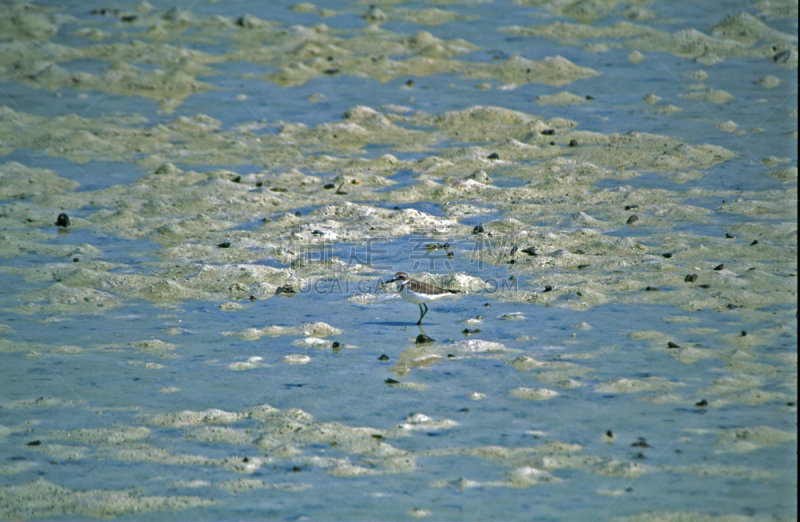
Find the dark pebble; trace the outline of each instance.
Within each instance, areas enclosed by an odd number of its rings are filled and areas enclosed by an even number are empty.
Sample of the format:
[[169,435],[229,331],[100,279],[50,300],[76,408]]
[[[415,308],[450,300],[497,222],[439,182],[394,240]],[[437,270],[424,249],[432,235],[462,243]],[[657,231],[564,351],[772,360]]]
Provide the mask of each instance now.
[[508,261],[507,264],[515,264],[516,262],[516,260],[512,259]]
[[544,292],[549,292],[553,290],[553,287],[550,285],[545,285],[544,290]]
[[552,142],[549,142],[550,147],[551,146],[555,146],[555,142],[554,141],[550,141]]
[[671,349],[679,348],[681,347],[677,344],[671,341],[669,342],[668,343],[668,348],[673,348]]
[[471,411],[468,409],[470,408],[465,408],[467,407],[463,408],[457,411],[464,413]]
[[255,186],[258,187],[262,187],[263,185],[263,181],[256,181]]
[[329,190],[335,188],[335,184],[331,183],[328,183],[323,186],[324,189]]
[[322,72],[325,74],[330,75],[334,75],[338,73],[340,69],[336,68],[330,68],[328,69],[324,69]]
[[279,187],[272,187],[268,190],[275,192],[283,193],[287,192],[287,189]]
[[787,49],[779,52],[774,55],[773,60],[776,63],[787,63],[791,57],[791,53],[792,51]]
[[747,331],[742,329],[741,334],[742,337],[747,336]]
[[535,246],[532,246],[527,248],[522,250],[522,251],[530,256],[537,256],[538,254]]
[[256,300],[256,297],[252,295],[250,295],[249,299],[251,302]]
[[70,220],[69,216],[65,213],[61,213],[57,216],[57,220],[55,223],[56,226],[63,227],[69,227],[70,225]]
[[37,446],[41,445],[41,441],[39,440],[34,440],[27,443],[25,444],[28,446]]
[[487,156],[487,159],[495,160],[499,160],[500,158],[499,154],[495,152],[493,152]]
[[421,344],[434,342],[434,339],[433,339],[428,336],[424,334],[420,334],[416,337],[415,342],[417,344]]
[[696,407],[703,408],[708,406],[708,404],[707,400],[704,399],[696,403],[695,404]]
[[578,146],[578,141],[575,139],[571,139],[569,143],[569,147],[574,147]]
[[587,100],[594,100],[594,97],[590,95],[586,95],[585,98]]
[[546,135],[555,135],[556,132],[555,129],[546,129],[542,131],[541,130],[541,134]]
[[632,447],[649,448],[651,447],[643,438],[639,438],[638,441],[631,444]]
[[73,258],[73,262],[75,263],[79,262],[79,258],[75,257],[77,258]]
[[391,378],[386,378],[385,381],[386,384],[399,384],[397,383],[401,382]]
[[220,248],[228,248],[231,246],[230,242],[223,242],[217,245]]
[[754,246],[758,244],[759,243],[758,240],[755,240],[751,242],[750,246]]
[[332,348],[334,348],[335,349],[340,347],[342,345],[337,341],[336,341],[332,343]]
[[715,271],[723,270],[724,268],[724,264],[720,264],[715,267],[714,268]]
[[390,359],[388,355],[384,354],[380,355],[382,356],[379,356],[378,360],[383,361],[387,361]]
[[639,220],[638,216],[636,215],[631,215],[626,222],[629,225],[634,223]]
[[483,233],[485,231],[483,226],[481,225],[483,224],[476,225],[473,229],[472,233],[475,234]]
[[582,264],[577,266],[577,269],[582,270],[590,267],[590,264]]
[[384,438],[383,435],[379,434],[371,434],[372,438],[376,439],[377,440],[382,440]]
[[631,210],[633,210],[639,208],[639,205],[633,204],[631,205],[626,205],[625,208],[626,211]]
[[729,239],[733,239],[737,237],[729,233],[726,233],[725,236],[725,238]]
[[231,180],[236,183],[240,183],[241,181],[241,176],[237,176]]
[[484,304],[484,307],[490,307],[490,302],[489,304],[488,302]]
[[612,430],[607,430],[606,435],[607,437],[612,438],[614,437]]
[[300,211],[297,211],[294,213],[295,217],[301,217],[302,215]]
[[671,259],[673,256],[673,254],[671,253],[665,253],[661,256],[667,259]]
[[692,283],[696,281],[698,276],[696,275],[698,274],[690,274],[685,277],[684,281]]
[[697,288],[709,289],[710,287],[710,285],[706,284],[702,284],[697,286],[699,287]]
[[406,85],[410,87],[414,85],[414,83],[415,83],[413,79],[410,79],[406,81]]
[[659,288],[655,287],[647,286],[645,289],[645,291],[659,291]]

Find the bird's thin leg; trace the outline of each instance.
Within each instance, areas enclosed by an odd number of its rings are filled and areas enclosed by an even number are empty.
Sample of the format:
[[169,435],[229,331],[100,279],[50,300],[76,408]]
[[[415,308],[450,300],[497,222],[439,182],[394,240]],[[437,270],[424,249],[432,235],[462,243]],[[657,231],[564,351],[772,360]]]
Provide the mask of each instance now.
[[421,303],[419,306],[421,313],[419,320],[416,324],[420,326],[422,319],[427,312],[428,310],[427,304]]

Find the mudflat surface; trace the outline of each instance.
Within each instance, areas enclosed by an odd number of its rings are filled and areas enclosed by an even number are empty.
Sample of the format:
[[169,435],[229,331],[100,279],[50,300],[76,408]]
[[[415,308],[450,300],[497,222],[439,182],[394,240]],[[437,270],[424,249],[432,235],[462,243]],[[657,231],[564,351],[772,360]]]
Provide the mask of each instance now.
[[[613,1],[332,2],[118,2],[112,5],[3,3],[0,8],[0,519],[14,519],[636,520],[793,520],[797,511],[797,3],[787,2],[618,3]],[[420,327],[418,307],[401,299],[390,280],[397,271],[461,293],[430,305]]]

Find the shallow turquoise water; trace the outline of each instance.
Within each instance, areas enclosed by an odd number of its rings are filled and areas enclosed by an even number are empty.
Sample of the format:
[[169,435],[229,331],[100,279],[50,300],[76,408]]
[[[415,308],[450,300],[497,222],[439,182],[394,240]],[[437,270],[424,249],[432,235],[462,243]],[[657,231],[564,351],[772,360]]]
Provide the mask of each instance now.
[[[745,452],[726,450],[717,437],[720,430],[759,426],[796,433],[796,408],[779,399],[702,410],[691,405],[727,367],[717,357],[685,364],[627,335],[632,331],[657,330],[678,343],[722,350],[712,339],[684,327],[715,329],[720,336],[781,326],[791,329],[755,350],[758,362],[775,368],[757,386],[766,392],[792,393],[782,378],[792,370],[761,356],[796,352],[796,318],[788,306],[775,307],[776,320],[743,322],[738,315],[708,311],[692,312],[696,324],[671,323],[661,319],[688,314],[668,305],[599,305],[584,312],[513,302],[487,291],[432,305],[423,325],[425,333],[445,346],[466,339],[486,339],[540,360],[557,360],[562,354],[588,370],[575,378],[582,386],[561,390],[551,401],[517,399],[509,393],[518,387],[542,387],[534,372],[518,372],[506,358],[454,358],[412,369],[402,378],[390,370],[404,351],[415,349],[417,307],[387,294],[366,305],[347,302],[352,285],[342,292],[323,285],[289,299],[245,301],[240,311],[222,312],[218,302],[187,300],[164,306],[130,298],[113,311],[49,322],[44,314],[25,315],[6,311],[20,304],[19,295],[49,286],[50,282],[24,281],[5,271],[0,276],[3,337],[13,342],[83,347],[83,354],[0,352],[0,425],[26,427],[0,439],[0,460],[31,464],[23,471],[0,475],[0,486],[23,484],[41,477],[74,490],[139,488],[146,496],[191,495],[218,500],[216,506],[144,514],[147,519],[409,519],[412,508],[426,509],[435,520],[592,520],[673,511],[788,519],[796,515],[796,441],[784,441]],[[651,132],[723,146],[741,155],[708,170],[692,186],[717,190],[782,191],[787,185],[758,173],[757,161],[767,156],[789,157],[796,167],[796,139],[779,139],[797,128],[785,111],[796,110],[796,71],[781,70],[764,60],[731,58],[709,68],[708,86],[732,92],[736,100],[718,107],[677,98],[686,73],[702,67],[688,60],[654,52],[644,65],[626,62],[627,49],[597,55],[542,39],[507,37],[494,27],[557,19],[538,10],[500,2],[442,7],[479,18],[432,27],[397,23],[396,30],[409,35],[424,29],[441,38],[462,37],[484,48],[463,59],[481,61],[517,53],[532,59],[559,54],[603,74],[567,87],[570,92],[595,97],[590,105],[541,108],[530,99],[564,89],[532,83],[510,91],[474,89],[479,81],[441,74],[417,78],[413,93],[401,89],[405,78],[382,83],[362,78],[323,77],[291,89],[237,75],[269,72],[245,63],[214,65],[215,74],[201,79],[222,89],[188,97],[170,117],[158,113],[156,105],[144,99],[90,92],[84,100],[68,89],[61,98],[14,83],[0,83],[5,102],[19,111],[48,116],[76,113],[89,117],[118,112],[144,114],[151,122],[204,113],[230,126],[260,118],[310,124],[337,120],[352,105],[406,104],[412,93],[415,107],[433,114],[483,104],[579,121],[581,129],[602,132]],[[205,480],[212,484],[242,476],[217,467],[116,460],[91,449],[81,458],[53,457],[26,446],[32,442],[69,444],[51,435],[59,430],[96,429],[143,425],[143,417],[183,410],[241,411],[265,402],[279,409],[300,408],[318,421],[391,430],[415,412],[459,422],[455,429],[418,431],[388,443],[417,457],[413,471],[350,478],[336,477],[302,459],[284,458],[247,476],[268,482],[311,485],[300,491],[260,489],[230,493],[211,486],[177,487],[175,481]],[[637,477],[606,476],[575,466],[552,471],[560,481],[520,488],[484,484],[503,479],[512,465],[458,452],[476,447],[529,448],[546,441],[581,445],[580,455],[653,467]],[[415,267],[408,253],[418,243],[402,238],[380,243],[366,287],[369,291],[395,271],[461,272],[508,282],[509,267],[470,263],[471,242],[453,241],[457,256],[430,267]],[[82,165],[47,156],[45,151],[16,151],[5,160],[53,170],[89,189],[131,183],[142,174],[135,166],[94,160]],[[127,241],[106,233],[76,230],[60,235],[43,225],[53,244],[95,245],[102,261],[122,263],[145,275],[159,248],[148,240]],[[345,331],[326,340],[346,345],[338,352],[291,346],[300,335],[247,340],[221,333],[271,325],[292,326],[320,320]],[[659,29],[706,28],[727,15],[751,9],[748,3],[692,2],[649,6],[666,20]],[[255,448],[189,439],[180,428],[150,426],[149,444],[172,453],[219,458],[255,453]],[[619,378],[660,380],[689,403],[640,401],[646,393],[601,393],[598,385]],[[310,22],[287,8],[292,2],[243,2],[233,8],[290,25]],[[679,223],[674,230],[718,236],[740,216],[719,212],[711,224]],[[646,173],[632,180],[599,182],[601,188],[623,185],[683,191],[689,189]],[[672,117],[647,114],[641,97],[653,91],[685,111]],[[177,344],[173,359],[135,350],[125,343],[155,338]],[[0,261],[6,268],[29,267],[60,261],[36,251]],[[302,457],[347,458],[353,456],[322,443],[305,445]],[[352,14],[323,20],[333,28],[358,27],[365,5],[353,3]],[[763,128],[767,131],[742,135],[713,131],[709,120],[735,120],[742,129]],[[50,396],[76,405],[11,408],[9,403]],[[741,474],[701,476],[680,469],[695,465],[727,467]],[[231,14],[227,3],[184,3],[195,12]],[[256,355],[265,366],[237,373],[226,366]],[[436,480],[455,482],[462,478],[485,483],[477,488],[430,487]],[[767,93],[751,81],[770,73],[785,81]],[[550,281],[545,273],[535,278],[521,275],[518,284],[542,288]],[[85,3],[66,4],[64,11],[87,23]],[[309,353],[309,365],[284,365],[281,356]],[[365,245],[335,244],[330,251],[342,259],[350,246],[361,256]],[[387,377],[427,386],[423,391],[386,385]],[[797,35],[796,21],[776,20],[770,26]],[[437,215],[436,205],[419,203],[406,206]],[[164,365],[158,372],[134,365],[130,361]],[[63,43],[87,43],[64,30]],[[323,92],[329,100],[314,104],[305,98]],[[376,146],[364,156],[375,157],[392,148]],[[526,316],[519,322],[500,318],[516,311]],[[459,322],[479,315],[484,318],[477,327]],[[86,514],[68,513],[47,518],[82,519]],[[257,422],[243,419],[234,426],[245,431]],[[602,438],[609,429],[616,435],[612,445]],[[468,327],[482,330],[468,338],[461,332]],[[596,493],[608,490],[626,491],[617,497]],[[477,391],[486,394],[479,402],[467,397]],[[165,394],[156,390],[171,386],[181,391]],[[88,215],[96,209],[80,209],[74,216]],[[463,220],[475,226],[487,217]],[[234,165],[242,174],[258,170]],[[642,437],[649,447],[631,446]],[[117,518],[139,520],[139,513]],[[396,174],[401,185],[413,181]],[[244,104],[233,94],[248,94]],[[275,259],[258,262],[279,267]]]

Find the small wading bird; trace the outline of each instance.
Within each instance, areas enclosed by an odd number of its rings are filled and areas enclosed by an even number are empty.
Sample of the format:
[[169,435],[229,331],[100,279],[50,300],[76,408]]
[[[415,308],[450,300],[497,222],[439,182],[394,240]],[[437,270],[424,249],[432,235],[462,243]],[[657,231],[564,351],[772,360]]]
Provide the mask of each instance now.
[[419,319],[416,324],[420,325],[423,317],[428,311],[427,303],[437,301],[444,298],[453,298],[455,294],[459,294],[461,291],[444,289],[429,283],[422,282],[412,279],[405,272],[398,272],[393,279],[389,280],[385,284],[396,282],[400,282],[399,290],[403,299],[412,303],[419,305],[421,314]]

